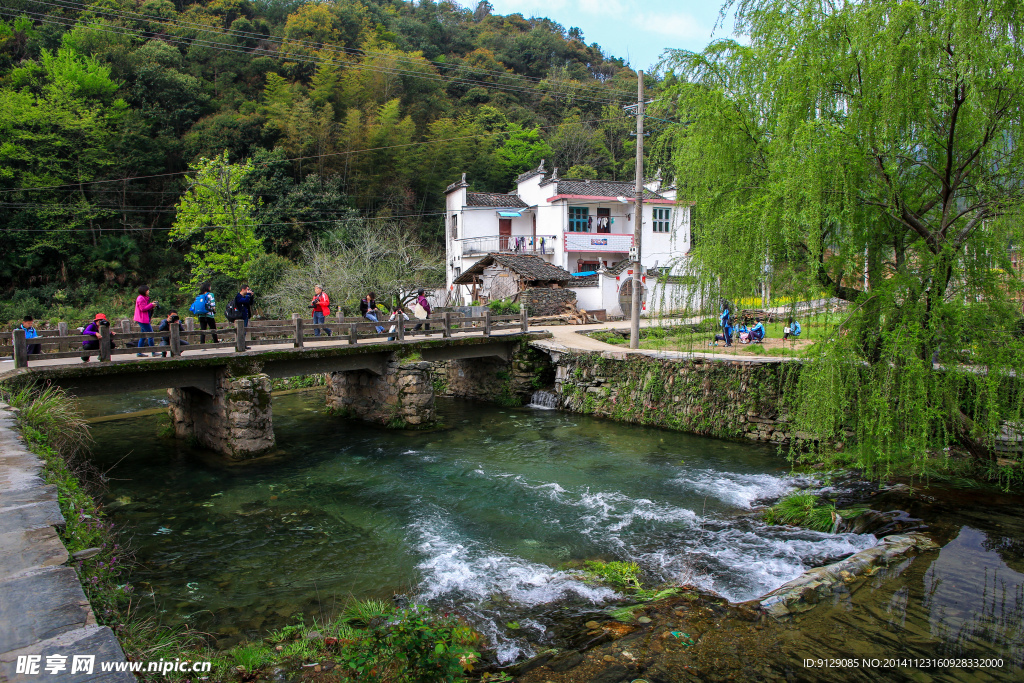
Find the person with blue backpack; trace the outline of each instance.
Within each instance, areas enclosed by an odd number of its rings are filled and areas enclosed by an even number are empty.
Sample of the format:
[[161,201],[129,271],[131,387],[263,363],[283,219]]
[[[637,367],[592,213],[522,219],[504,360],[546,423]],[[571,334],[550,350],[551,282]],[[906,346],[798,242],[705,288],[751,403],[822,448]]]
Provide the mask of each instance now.
[[787,340],[789,337],[798,338],[802,332],[799,322],[791,318],[787,326],[785,327],[783,340]]
[[216,302],[209,282],[205,282],[200,287],[200,292],[193,303],[190,307],[190,312],[197,316],[199,321],[201,333],[200,336],[200,344],[205,344],[206,335],[202,331],[210,328],[213,343],[218,343],[218,337],[216,333],[216,323],[215,318]]

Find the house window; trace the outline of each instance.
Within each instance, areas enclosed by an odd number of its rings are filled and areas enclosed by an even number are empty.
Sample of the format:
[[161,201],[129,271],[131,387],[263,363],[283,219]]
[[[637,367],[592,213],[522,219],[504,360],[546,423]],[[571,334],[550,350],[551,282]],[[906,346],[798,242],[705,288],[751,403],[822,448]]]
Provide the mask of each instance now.
[[671,209],[667,208],[653,208],[653,232],[669,233],[671,229],[670,215]]
[[569,232],[589,232],[588,222],[589,216],[589,211],[588,207],[569,207]]
[[457,239],[458,237],[457,231],[458,215],[456,214],[452,214],[451,219],[451,239]]

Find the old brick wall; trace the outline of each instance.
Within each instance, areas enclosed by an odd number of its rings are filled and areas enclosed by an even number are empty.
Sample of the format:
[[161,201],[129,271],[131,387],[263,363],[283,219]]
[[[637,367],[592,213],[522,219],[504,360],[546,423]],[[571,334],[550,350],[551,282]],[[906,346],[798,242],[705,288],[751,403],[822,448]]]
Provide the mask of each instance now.
[[407,427],[420,428],[433,426],[436,421],[434,394],[431,378],[431,363],[422,361],[406,362],[393,358],[387,364],[385,375],[379,375],[365,370],[329,373],[328,378],[327,405],[341,414],[397,428]]

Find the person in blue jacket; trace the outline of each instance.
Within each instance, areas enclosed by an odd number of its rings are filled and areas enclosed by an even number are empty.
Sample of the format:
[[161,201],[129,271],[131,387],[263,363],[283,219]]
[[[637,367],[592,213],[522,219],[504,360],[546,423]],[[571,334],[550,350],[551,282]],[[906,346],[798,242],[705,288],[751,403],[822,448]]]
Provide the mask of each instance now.
[[[26,340],[38,339],[38,333],[34,326],[34,320],[32,316],[24,316],[22,325],[19,327],[25,331]],[[27,353],[30,355],[42,353],[42,349],[41,344],[36,343],[36,344],[29,343],[27,347]]]
[[750,331],[750,340],[757,343],[762,342],[765,336],[765,329],[760,318],[757,318],[755,326]]
[[732,338],[731,315],[728,306],[723,306],[723,310],[720,316],[720,325],[723,330],[723,338],[725,342],[725,346],[728,347],[732,346]]
[[789,322],[784,331],[784,335],[783,339],[786,340],[791,337],[798,338],[802,332],[799,322],[789,318]]

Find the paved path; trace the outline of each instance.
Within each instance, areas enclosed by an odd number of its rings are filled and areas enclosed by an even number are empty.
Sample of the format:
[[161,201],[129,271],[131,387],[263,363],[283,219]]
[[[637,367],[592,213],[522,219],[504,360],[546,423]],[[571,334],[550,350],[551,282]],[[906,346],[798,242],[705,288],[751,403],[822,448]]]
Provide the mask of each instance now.
[[[126,660],[114,633],[107,627],[98,625],[74,569],[65,565],[71,560],[54,527],[65,525],[59,508],[56,487],[44,483],[42,476],[43,461],[27,449],[21,437],[14,429],[14,416],[8,406],[0,404],[0,681],[19,683],[44,679],[72,683],[90,681],[108,683],[128,683],[136,680],[131,673],[99,673],[100,661],[121,662]],[[36,674],[16,674],[17,657],[22,655],[41,655],[40,667]],[[70,673],[74,654],[95,656],[94,674]],[[65,671],[55,675],[44,672],[48,654],[67,656]]]
[[[625,358],[627,354],[636,354],[650,357],[676,360],[695,359],[722,361],[735,361],[753,364],[770,364],[797,360],[791,356],[755,356],[718,353],[713,350],[708,352],[676,351],[645,349],[631,349],[624,345],[609,344],[586,335],[591,332],[615,329],[626,329],[629,325],[629,321],[619,321],[586,325],[569,325],[531,328],[531,331],[545,330],[552,334],[552,338],[533,341],[531,345],[552,352],[599,352],[610,358]],[[702,317],[671,319],[643,319],[639,322],[642,328],[663,326],[695,324],[701,321]]]

